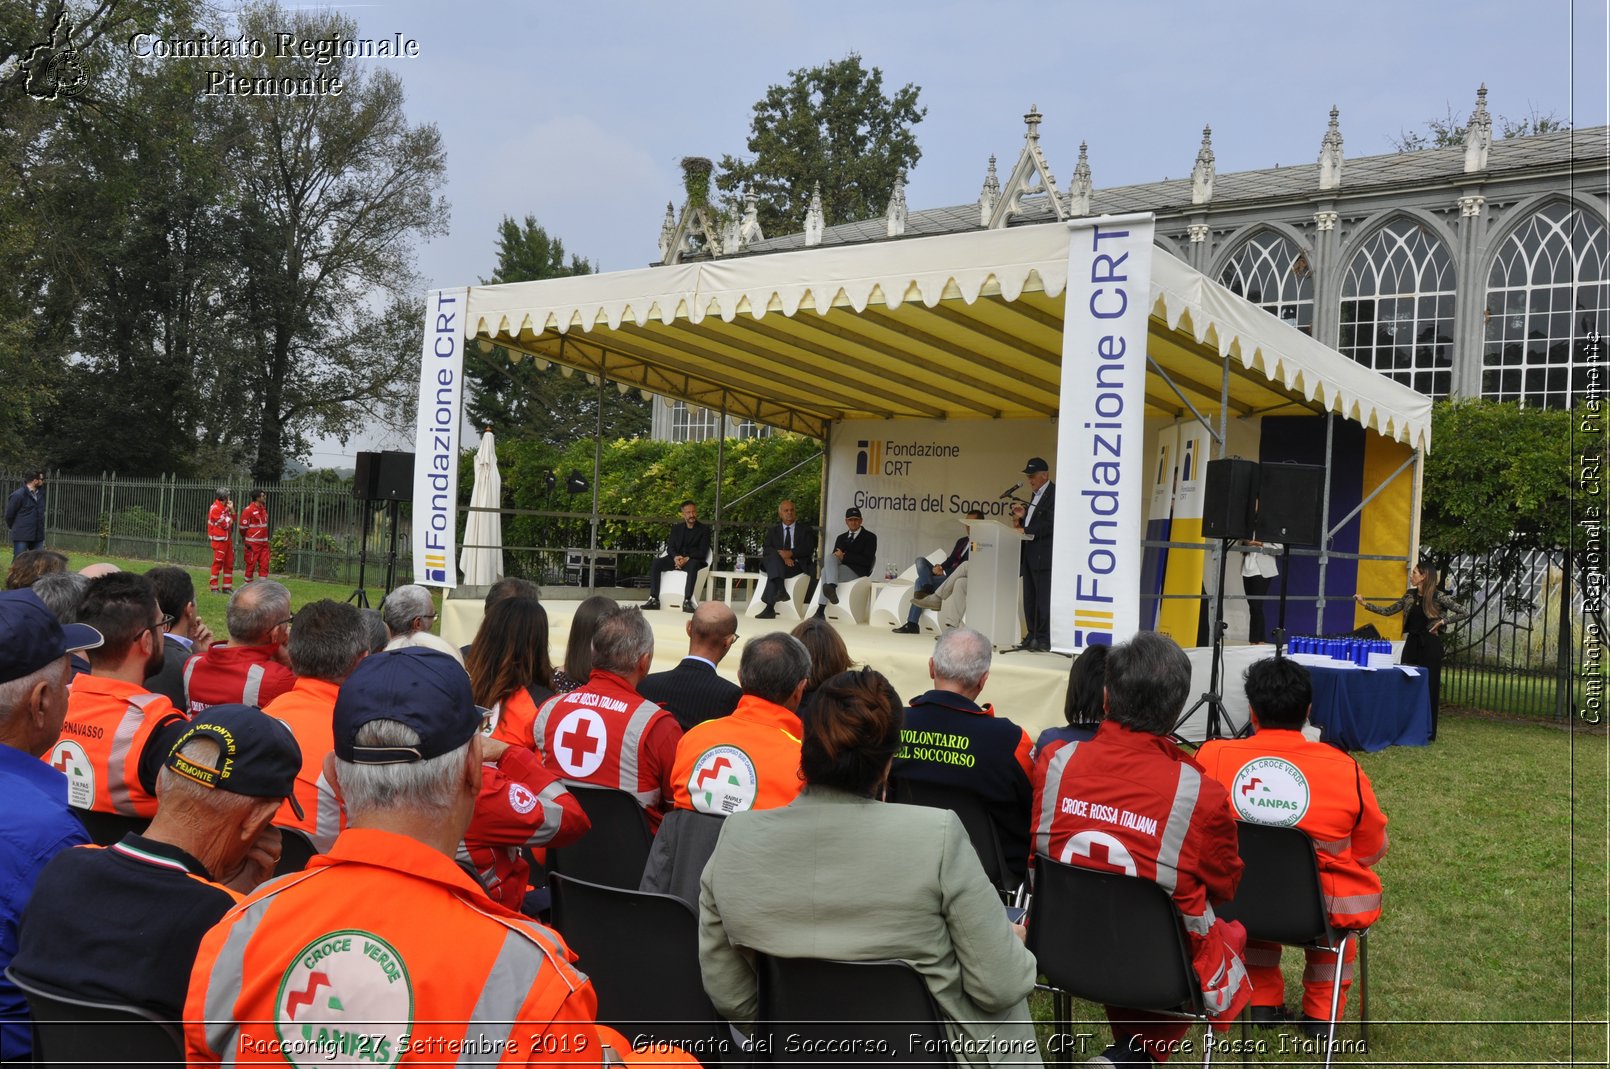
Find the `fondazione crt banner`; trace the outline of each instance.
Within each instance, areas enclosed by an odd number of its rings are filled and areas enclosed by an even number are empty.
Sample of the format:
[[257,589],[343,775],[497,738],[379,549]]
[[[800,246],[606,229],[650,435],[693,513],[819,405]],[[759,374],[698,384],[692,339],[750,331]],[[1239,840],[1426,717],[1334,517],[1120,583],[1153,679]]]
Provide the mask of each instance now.
[[434,290],[427,295],[417,410],[412,521],[413,571],[416,583],[447,588],[456,587],[455,552],[455,525],[463,384],[464,330],[468,288]]
[[1079,221],[1071,225],[1064,320],[1051,609],[1051,646],[1062,652],[1121,641],[1139,629],[1146,466],[1144,407],[1154,217],[1148,214]]

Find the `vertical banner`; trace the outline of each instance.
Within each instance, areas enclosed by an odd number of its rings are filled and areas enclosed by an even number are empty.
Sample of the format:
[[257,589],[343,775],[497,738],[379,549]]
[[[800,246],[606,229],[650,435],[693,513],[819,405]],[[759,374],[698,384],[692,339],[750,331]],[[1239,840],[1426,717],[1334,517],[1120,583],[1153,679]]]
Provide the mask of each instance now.
[[[1184,595],[1161,601],[1155,630],[1171,637],[1185,649],[1198,645],[1199,622],[1204,603],[1202,596],[1207,555],[1205,546],[1201,549],[1177,549],[1169,551],[1162,587],[1164,595]],[[1178,543],[1202,543],[1201,533],[1203,520],[1206,464],[1211,457],[1212,439],[1208,429],[1194,420],[1180,425],[1181,461],[1170,520],[1169,540]]]
[[427,296],[417,410],[412,518],[413,572],[417,584],[450,588],[457,586],[454,558],[463,379],[467,287],[431,291]]
[[1051,646],[1060,652],[1113,643],[1137,631],[1140,621],[1141,543],[1147,503],[1144,410],[1153,231],[1153,216],[1143,214],[1078,221],[1071,225],[1068,276],[1065,301],[1058,451],[1059,473],[1067,489],[1058,494],[1051,596]]

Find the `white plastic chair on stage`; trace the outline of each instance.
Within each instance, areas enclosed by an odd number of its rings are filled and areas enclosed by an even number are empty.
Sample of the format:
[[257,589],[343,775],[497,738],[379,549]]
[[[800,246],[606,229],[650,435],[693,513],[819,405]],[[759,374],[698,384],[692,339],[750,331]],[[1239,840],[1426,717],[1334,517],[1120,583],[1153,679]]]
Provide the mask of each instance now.
[[[795,619],[804,619],[805,615],[804,605],[806,593],[811,577],[802,573],[783,580],[784,597],[778,600],[775,607],[780,618],[787,613],[792,613]],[[767,583],[766,576],[760,575],[755,591],[745,610],[746,615],[753,617],[764,609],[764,603],[762,599]]]
[[690,594],[687,589],[688,572],[672,569],[661,574],[658,589],[654,596],[663,603],[678,606],[686,599],[691,598],[697,602],[704,600],[704,593],[707,588],[710,568],[706,567],[698,572],[699,581]]
[[[870,624],[904,625],[908,614],[917,576],[917,567],[915,562],[882,589],[873,603],[868,620]],[[929,562],[945,560],[946,552],[942,546],[924,556]]]
[[841,583],[836,587],[837,603],[826,602],[825,617],[833,621],[863,624],[867,622],[869,613],[872,589],[872,580],[868,577],[857,577],[847,582]]

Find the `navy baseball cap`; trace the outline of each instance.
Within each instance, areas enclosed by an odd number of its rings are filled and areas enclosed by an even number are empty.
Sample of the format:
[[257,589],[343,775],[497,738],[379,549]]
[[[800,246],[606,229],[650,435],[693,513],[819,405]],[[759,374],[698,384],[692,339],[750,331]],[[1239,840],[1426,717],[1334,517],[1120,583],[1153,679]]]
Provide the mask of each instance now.
[[99,647],[104,640],[100,632],[91,626],[77,623],[62,625],[48,607],[31,590],[24,588],[0,592],[0,684],[11,682],[33,674],[70,652]]
[[1027,462],[1023,472],[1025,474],[1031,474],[1039,472],[1045,472],[1049,470],[1047,462],[1042,457],[1032,457]]
[[[468,673],[452,656],[426,647],[410,646],[365,657],[339,688],[333,719],[335,756],[345,761],[363,764],[411,763],[436,757],[461,747],[480,729],[482,714],[474,702]],[[371,747],[355,744],[360,727],[377,720],[393,720],[413,730],[420,738],[418,746]]]
[[857,507],[849,507],[845,513],[845,519],[853,518],[862,519],[862,511]]
[[[294,794],[294,785],[302,764],[301,748],[288,726],[251,705],[225,704],[208,707],[189,723],[170,751],[164,763],[170,770],[210,789],[222,789],[238,795],[268,799],[285,799],[299,820],[306,817]],[[214,768],[180,754],[182,748],[198,738],[214,740],[221,749]]]

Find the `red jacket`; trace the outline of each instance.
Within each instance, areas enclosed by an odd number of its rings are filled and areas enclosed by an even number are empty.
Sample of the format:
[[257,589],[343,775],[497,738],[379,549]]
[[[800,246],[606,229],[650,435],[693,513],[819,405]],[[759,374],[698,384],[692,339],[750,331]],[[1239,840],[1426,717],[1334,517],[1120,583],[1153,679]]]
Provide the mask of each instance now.
[[247,505],[240,515],[239,521],[244,542],[268,542],[268,515],[265,506],[260,502],[254,502]]
[[290,669],[274,659],[275,646],[239,646],[215,644],[205,654],[193,655],[186,663],[184,670],[185,690],[189,712],[193,715],[213,705],[239,703],[261,707],[292,688],[297,678]]
[[596,667],[584,686],[547,700],[538,712],[532,731],[544,765],[566,780],[622,789],[636,796],[646,813],[651,829],[657,831],[662,814],[672,808],[674,755],[683,730],[669,712],[642,698],[623,677]]
[[1035,792],[1033,825],[1037,851],[1061,862],[1149,878],[1170,892],[1189,932],[1194,964],[1210,1011],[1219,1018],[1233,1017],[1252,996],[1241,954],[1246,938],[1240,923],[1217,920],[1210,904],[1232,899],[1243,871],[1235,823],[1226,790],[1169,739],[1133,730],[1111,720],[1103,722],[1094,739],[1061,747],[1050,756],[1044,780]]
[[215,501],[208,512],[207,529],[209,539],[216,540],[229,540],[232,535],[232,530],[235,520],[233,509],[228,501]]
[[532,751],[512,744],[496,761],[483,764],[482,781],[472,820],[459,851],[460,858],[470,862],[493,900],[518,913],[529,883],[529,868],[521,849],[569,845],[592,827],[580,804],[553,773],[543,766]]

